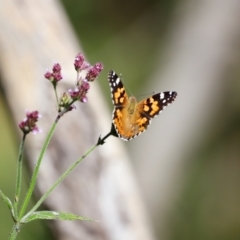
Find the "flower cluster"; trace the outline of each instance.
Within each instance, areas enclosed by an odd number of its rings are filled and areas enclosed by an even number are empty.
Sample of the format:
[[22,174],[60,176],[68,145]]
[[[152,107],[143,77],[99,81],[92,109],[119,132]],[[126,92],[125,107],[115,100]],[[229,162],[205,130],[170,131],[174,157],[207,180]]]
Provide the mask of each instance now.
[[[89,82],[91,82],[95,80],[103,69],[103,65],[101,63],[97,63],[93,66],[90,66],[90,64],[84,61],[84,58],[82,54],[78,54],[76,58],[75,57],[75,62],[74,64],[75,68],[78,73],[78,77],[77,82],[75,89],[71,89],[68,91],[71,97],[74,101],[78,100],[84,103],[86,103],[88,99],[87,98],[87,94],[90,88],[90,86]],[[84,77],[84,75],[80,75],[79,72],[84,70],[87,70],[87,72]]]
[[68,92],[73,100],[75,101],[78,100],[84,103],[88,102],[87,101],[87,96],[86,96],[88,92],[89,88],[90,90],[90,85],[87,80],[80,77],[77,82],[76,88],[72,90],[73,89],[69,89]]
[[82,53],[79,53],[75,58],[74,65],[75,69],[77,72],[87,69],[90,65],[89,63],[85,61],[85,58]]
[[[78,100],[84,103],[88,102],[87,101],[87,94],[90,88],[90,86],[89,82],[93,82],[99,75],[100,73],[103,69],[103,64],[101,63],[96,63],[96,64],[92,66],[87,62],[86,62],[84,57],[83,54],[79,53],[75,58],[74,64],[75,70],[76,70],[78,74],[76,87],[74,90],[70,89],[69,93],[73,100]],[[83,74],[80,75],[80,72],[85,72],[85,75]]]
[[[93,66],[88,63],[85,59],[84,55],[80,52],[75,58],[74,63],[74,67],[77,72],[77,82],[75,87],[62,94],[58,103],[59,109],[58,107],[59,112],[72,110],[72,109],[76,107],[72,105],[75,101],[79,101],[83,103],[86,103],[88,99],[87,94],[90,88],[90,86],[89,82],[93,82],[99,75],[100,73],[103,69],[103,64],[101,63],[97,63]],[[61,71],[61,67],[58,63],[53,66],[52,72],[47,71],[44,76],[53,83],[56,88],[58,82],[62,79]]]
[[46,72],[44,76],[45,76],[45,78],[49,80],[55,85],[62,79],[61,68],[60,64],[58,63],[54,64],[54,65],[52,69],[52,72],[48,71]]
[[92,81],[90,82],[94,81],[103,69],[103,65],[100,63],[96,63],[94,66],[90,67],[86,75],[87,82],[88,81]]
[[85,78],[87,81],[91,81],[91,82],[95,80],[103,69],[103,64],[101,63],[96,63],[96,64],[92,66],[87,62],[86,62],[84,57],[83,54],[79,53],[75,58],[74,65],[75,69],[78,73],[84,70],[88,71],[87,72]]
[[31,111],[33,112],[26,111],[26,118],[22,120],[19,124],[20,129],[22,130],[24,134],[29,134],[27,133],[33,132],[35,134],[41,131],[39,129],[36,125],[36,123],[41,116],[38,112],[39,111]]

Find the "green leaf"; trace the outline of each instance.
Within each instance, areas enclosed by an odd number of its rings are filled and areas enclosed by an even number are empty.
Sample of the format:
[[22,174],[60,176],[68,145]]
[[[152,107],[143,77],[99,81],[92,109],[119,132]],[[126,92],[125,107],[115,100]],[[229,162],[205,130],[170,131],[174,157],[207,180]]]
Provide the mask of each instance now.
[[8,197],[0,190],[0,196],[7,205],[10,210],[12,216],[14,220],[16,219],[15,216],[14,208],[12,203]]
[[95,220],[82,216],[77,215],[70,213],[61,212],[51,211],[36,211],[23,222],[28,222],[39,219],[52,220],[76,220],[89,221],[93,221],[97,222]]

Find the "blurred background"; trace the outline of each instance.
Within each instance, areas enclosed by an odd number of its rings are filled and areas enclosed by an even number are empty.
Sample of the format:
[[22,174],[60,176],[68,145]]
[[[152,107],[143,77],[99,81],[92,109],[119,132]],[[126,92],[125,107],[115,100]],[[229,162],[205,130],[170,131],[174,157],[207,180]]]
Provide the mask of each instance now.
[[[149,217],[156,239],[173,240],[211,239],[224,240],[240,240],[240,79],[240,0],[213,0],[209,1],[193,0],[170,1],[164,0],[100,1],[94,0],[62,0],[60,3],[71,23],[88,59],[92,63],[99,61],[103,62],[105,68],[98,80],[103,95],[109,107],[109,116],[111,116],[112,107],[106,73],[111,69],[122,75],[125,83],[133,95],[140,99],[142,95],[161,91],[174,90],[178,92],[177,100],[154,120],[148,131],[133,141],[124,143],[129,154],[133,168]],[[3,96],[0,96],[0,123],[2,131],[0,145],[0,188],[7,196],[13,196],[15,169],[15,164],[18,148],[14,124]],[[38,239],[53,239],[47,227],[40,220],[25,227],[18,239],[31,239],[32,233],[38,233]],[[0,230],[4,235],[0,239],[5,239],[13,223],[4,204],[0,201]],[[24,0],[14,0],[15,4],[24,4]]]

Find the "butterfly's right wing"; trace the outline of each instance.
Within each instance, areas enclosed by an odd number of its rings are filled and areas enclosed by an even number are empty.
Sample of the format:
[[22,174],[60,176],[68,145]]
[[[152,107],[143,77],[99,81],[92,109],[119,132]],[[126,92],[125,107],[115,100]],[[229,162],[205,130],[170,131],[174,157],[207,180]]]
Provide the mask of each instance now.
[[112,101],[115,107],[118,108],[122,108],[127,105],[128,101],[128,96],[122,83],[120,78],[118,76],[114,71],[110,70],[108,76],[109,85],[110,85]]

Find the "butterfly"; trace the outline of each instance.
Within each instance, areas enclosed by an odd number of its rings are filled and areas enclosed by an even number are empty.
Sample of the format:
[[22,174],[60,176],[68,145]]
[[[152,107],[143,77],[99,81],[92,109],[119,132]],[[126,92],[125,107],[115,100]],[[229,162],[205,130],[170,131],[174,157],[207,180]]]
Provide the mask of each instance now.
[[155,94],[150,97],[138,102],[134,96],[128,96],[121,80],[118,76],[114,71],[110,70],[108,76],[109,85],[110,85],[112,99],[114,107],[112,118],[113,124],[115,128],[118,137],[126,141],[130,140],[137,136],[147,129],[152,119],[160,113],[166,106],[174,101],[177,95],[176,91],[171,91],[163,92]]

